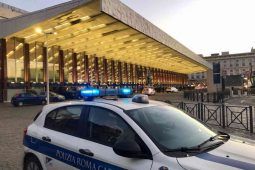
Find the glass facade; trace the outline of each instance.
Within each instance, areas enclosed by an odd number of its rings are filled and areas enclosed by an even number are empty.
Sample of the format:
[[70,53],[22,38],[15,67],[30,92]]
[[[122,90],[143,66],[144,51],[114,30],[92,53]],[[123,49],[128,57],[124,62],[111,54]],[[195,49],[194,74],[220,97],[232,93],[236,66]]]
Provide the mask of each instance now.
[[7,65],[12,67],[7,67],[7,72],[8,82],[15,83],[20,83],[24,82],[24,43],[20,39],[13,37],[15,38],[8,39],[6,43],[6,49]]
[[[51,46],[46,48],[44,43],[40,42],[35,42],[28,44],[25,43],[23,39],[13,37],[6,40],[6,59],[7,63],[6,67],[7,73],[7,88],[14,89],[16,88],[21,89],[25,89],[37,87],[43,89],[45,88],[46,76],[46,66],[48,65],[49,77],[50,83],[68,83],[68,85],[72,85],[72,83],[79,83],[102,84],[106,83],[110,84],[115,83],[120,84],[125,83],[144,84],[148,83],[147,75],[150,75],[151,81],[155,84],[181,84],[188,81],[185,75],[178,74],[171,72],[142,66],[111,59],[106,59],[103,57],[98,57],[94,55],[86,55],[84,52],[75,54],[73,50],[62,50],[60,46]],[[18,87],[14,85],[19,84]]]
[[59,52],[60,48],[58,46],[54,46],[49,48],[48,49],[48,64],[49,74],[49,78],[50,82],[60,82],[59,71]]
[[72,69],[73,65],[72,60],[72,54],[73,54],[72,50],[65,50],[64,53],[64,81],[67,82],[73,82],[72,77]]
[[29,45],[29,55],[30,73],[30,81],[33,82],[43,82],[43,43],[40,43],[36,42]]

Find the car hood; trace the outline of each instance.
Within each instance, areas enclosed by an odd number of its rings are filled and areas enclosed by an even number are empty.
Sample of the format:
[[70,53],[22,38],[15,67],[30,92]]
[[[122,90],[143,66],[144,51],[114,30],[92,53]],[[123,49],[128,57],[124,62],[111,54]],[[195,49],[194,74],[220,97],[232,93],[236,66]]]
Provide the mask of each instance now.
[[194,156],[182,158],[177,158],[178,161],[181,166],[185,169],[193,169],[191,170],[205,169],[209,170],[222,169],[226,170],[231,169],[238,169],[255,170],[255,146],[248,144],[231,140],[229,140],[229,141],[217,148],[211,151]]

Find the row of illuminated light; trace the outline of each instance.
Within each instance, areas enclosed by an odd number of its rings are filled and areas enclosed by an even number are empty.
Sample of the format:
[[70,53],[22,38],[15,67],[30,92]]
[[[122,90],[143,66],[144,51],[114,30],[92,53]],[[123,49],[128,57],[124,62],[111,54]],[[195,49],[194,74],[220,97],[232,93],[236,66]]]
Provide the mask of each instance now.
[[[85,29],[80,30],[66,35],[61,35],[63,36],[58,35],[58,41],[59,39],[59,38],[64,39],[70,36],[77,36],[84,31],[88,31],[88,29],[93,30],[95,30],[101,28],[106,27],[106,24],[98,24]],[[52,31],[56,31],[56,34],[58,30],[60,31],[63,29],[67,28],[72,24],[68,23],[63,23],[63,24],[55,26],[55,27],[44,30],[37,28],[35,29],[36,34],[41,35],[42,33],[46,33]],[[157,50],[160,48],[151,48],[153,49],[149,49],[145,52],[147,52],[148,56],[145,57],[148,58],[155,59],[152,57],[158,55],[163,52],[161,51],[163,50]],[[130,37],[130,35],[121,35],[123,36],[116,37],[113,41],[124,39]],[[141,42],[141,43],[136,44],[133,46],[126,46],[126,50],[127,49],[131,48],[135,46],[140,46],[146,44],[145,42]],[[88,16],[87,16],[79,18],[83,21],[85,21],[89,19],[91,18]],[[160,59],[157,61],[170,61],[167,59]],[[140,40],[138,39],[133,39],[132,42],[136,42]],[[83,42],[78,40],[77,42],[76,40],[76,44],[79,44],[79,42]],[[118,55],[118,52],[120,51],[116,50],[112,52],[116,52]],[[136,54],[142,54],[142,52],[137,52]],[[99,43],[104,44],[103,40]],[[168,57],[172,55],[170,54],[166,55],[168,56]],[[138,51],[140,50],[138,49],[133,49]],[[30,38],[28,37],[24,37],[28,39]],[[122,43],[121,45],[125,43],[121,42]],[[149,45],[147,48],[150,47]],[[50,42],[49,40],[48,43]],[[134,54],[135,56],[135,53],[133,53]],[[178,64],[181,65],[183,64]],[[52,41],[54,41],[53,39]],[[123,53],[125,53],[124,51]],[[122,57],[121,55],[120,57]],[[158,64],[160,64],[159,62]]]

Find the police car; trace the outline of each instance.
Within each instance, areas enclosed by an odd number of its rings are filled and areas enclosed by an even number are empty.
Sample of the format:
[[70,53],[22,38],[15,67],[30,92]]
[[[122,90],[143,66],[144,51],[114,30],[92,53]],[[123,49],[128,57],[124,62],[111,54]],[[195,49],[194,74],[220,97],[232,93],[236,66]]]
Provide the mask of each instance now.
[[[106,99],[94,99],[95,96],[99,95],[99,90],[95,89],[81,91],[86,101],[76,101],[47,105],[42,110],[34,119],[34,122],[24,131],[24,170],[39,170],[46,169],[63,170],[69,169],[108,170],[122,169],[147,170],[157,170],[208,169],[217,170],[240,169],[255,170],[255,147],[241,142],[234,141],[225,133],[215,133],[194,119],[190,117],[181,111],[167,104],[158,101],[148,100],[148,96],[144,95],[136,95],[132,98],[119,98],[114,100]],[[122,91],[127,95],[128,90]]]

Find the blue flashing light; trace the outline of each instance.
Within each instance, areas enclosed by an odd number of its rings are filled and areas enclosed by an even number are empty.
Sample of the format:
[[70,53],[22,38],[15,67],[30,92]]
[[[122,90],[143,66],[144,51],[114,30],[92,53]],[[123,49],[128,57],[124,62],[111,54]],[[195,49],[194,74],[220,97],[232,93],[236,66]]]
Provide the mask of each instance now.
[[120,88],[119,91],[118,96],[121,97],[128,97],[132,94],[132,90],[129,88]]
[[89,89],[85,89],[81,90],[81,95],[83,96],[84,100],[88,101],[92,101],[94,98],[95,97],[99,96],[100,92],[98,89],[94,89],[90,88]]
[[99,96],[99,90],[97,89],[84,89],[86,90],[82,90],[81,93],[82,95],[87,96]]
[[130,95],[131,93],[131,89],[127,88],[123,88],[119,90],[125,95]]

